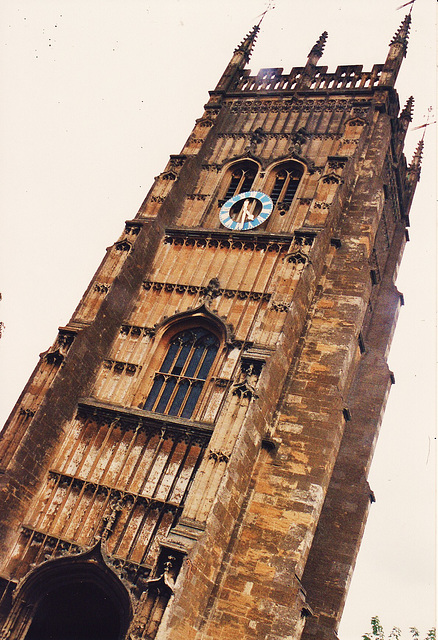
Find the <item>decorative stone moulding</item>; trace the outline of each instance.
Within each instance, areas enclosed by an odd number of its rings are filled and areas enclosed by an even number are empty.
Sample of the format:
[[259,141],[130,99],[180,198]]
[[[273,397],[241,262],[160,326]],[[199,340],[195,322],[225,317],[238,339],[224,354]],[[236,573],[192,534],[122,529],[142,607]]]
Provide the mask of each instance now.
[[191,440],[203,446],[207,445],[213,431],[213,424],[165,415],[139,409],[134,407],[126,408],[100,402],[89,398],[81,399],[78,405],[77,419],[93,420],[98,424],[109,425],[116,423],[121,429],[133,431],[143,430],[149,433],[160,433],[167,439],[187,441]]
[[246,398],[250,399],[254,398],[258,398],[258,395],[253,385],[251,385],[246,379],[241,382],[235,384],[232,389],[232,395],[236,395],[240,398]]
[[144,327],[133,325],[122,325],[120,332],[123,335],[129,336],[135,338],[143,336],[153,337],[156,332],[156,327]]
[[274,302],[276,301],[272,302],[271,307],[273,310],[281,312],[286,312],[289,310],[290,306],[289,304],[282,302]]
[[117,251],[124,251],[129,252],[132,248],[132,244],[128,241],[125,239],[114,244]]
[[343,181],[341,177],[335,173],[329,173],[331,174],[327,174],[321,178],[322,182],[326,184],[338,184],[338,185],[343,183]]
[[201,296],[213,298],[224,295],[222,296],[229,298],[237,297],[239,299],[247,299],[267,301],[271,298],[271,294],[263,292],[235,290],[219,288],[215,289],[214,290],[208,287],[190,285],[174,283],[165,283],[149,281],[144,281],[142,285],[145,290],[163,291],[168,292],[187,293],[191,295],[195,295],[200,294]]
[[221,171],[222,170],[222,166],[221,164],[211,163],[204,163],[206,164],[202,164],[202,169],[206,170],[207,171],[213,171],[217,173]]
[[177,179],[177,175],[176,173],[172,171],[167,171],[169,172],[165,172],[160,175],[160,178],[167,181],[173,181]]
[[363,127],[367,126],[367,121],[362,118],[355,116],[345,122],[345,126],[349,126],[353,127],[359,126]]
[[132,375],[138,371],[142,370],[142,366],[137,364],[107,359],[103,361],[103,365],[106,369],[110,369],[116,373],[120,373],[124,371],[127,373]]
[[172,154],[174,155],[170,155],[170,159],[169,162],[171,167],[173,168],[177,168],[181,167],[184,163],[187,157],[186,155],[182,154]]
[[26,418],[30,418],[34,416],[36,412],[36,410],[29,409],[21,407],[19,411],[19,414],[26,417]]
[[151,509],[158,508],[164,508],[169,511],[176,513],[179,509],[182,511],[179,504],[170,503],[165,500],[157,499],[131,492],[112,486],[99,483],[93,482],[53,470],[49,470],[49,478],[62,486],[71,487],[78,491],[91,492],[94,494],[108,496],[112,501],[111,508],[117,508],[120,512],[124,507],[136,504],[142,504]]
[[[266,250],[270,251],[283,252],[288,250],[295,237],[301,233],[300,229],[291,234],[277,234],[255,233],[246,232],[243,239],[241,234],[232,231],[220,230],[203,230],[201,229],[193,230],[177,228],[166,228],[163,243],[190,246],[195,246],[216,247],[249,250]],[[317,233],[309,231],[307,233],[315,235]]]
[[124,232],[127,234],[134,235],[138,235],[140,232],[142,225],[141,223],[134,221],[126,221],[125,223],[125,227]]
[[59,365],[63,362],[65,355],[59,347],[51,350],[50,350],[44,354],[44,359],[48,364]]
[[[108,556],[102,547],[103,539],[94,539],[92,545],[86,547],[47,532],[38,530],[24,524],[21,529],[21,534],[27,539],[31,539],[31,546],[40,546],[45,550],[44,559],[33,570],[28,576],[40,571],[55,570],[58,562],[68,563],[63,568],[72,570],[79,563],[84,562],[85,573],[89,573],[86,568],[91,564],[90,568],[101,565],[104,570],[114,572],[122,582],[126,580],[130,584],[125,584],[133,594],[132,589],[133,585],[148,578],[152,571],[152,567],[116,556]],[[25,580],[19,587],[25,586]],[[129,598],[126,603],[129,604]]]
[[209,196],[209,194],[196,193],[194,194],[187,194],[187,199],[190,200],[205,201]]
[[196,120],[196,124],[204,128],[209,128],[213,126],[214,124],[214,122],[210,119],[205,117]]
[[[77,554],[85,552],[86,548],[70,541],[36,529],[26,525],[21,526],[21,534],[27,539],[32,538],[32,543],[38,545],[44,545],[44,548],[48,551],[58,548],[58,555]],[[45,558],[47,561],[49,558]]]
[[108,293],[109,290],[111,286],[109,283],[95,283],[94,287],[94,291],[105,294]]
[[216,451],[210,450],[208,457],[210,459],[212,459],[218,462],[223,462],[227,463],[229,460],[229,455],[226,454],[221,451]]
[[328,167],[334,171],[341,170],[344,168],[347,163],[349,158],[345,156],[329,156],[328,159]]
[[305,264],[310,261],[309,256],[305,253],[299,248],[297,248],[297,249],[290,253],[285,256],[284,261],[295,264]]

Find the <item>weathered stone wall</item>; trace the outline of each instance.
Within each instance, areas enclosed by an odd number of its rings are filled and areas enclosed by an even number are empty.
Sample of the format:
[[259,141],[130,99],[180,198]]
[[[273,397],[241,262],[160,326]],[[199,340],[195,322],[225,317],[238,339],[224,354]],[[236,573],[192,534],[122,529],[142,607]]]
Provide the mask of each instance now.
[[[180,155],[172,156],[136,215],[107,254],[69,323],[40,362],[12,414],[2,438],[2,521],[0,529],[4,618],[8,616],[14,587],[27,607],[25,617],[16,603],[6,625],[11,637],[22,638],[37,606],[36,587],[27,602],[28,585],[61,556],[81,558],[81,572],[89,561],[108,566],[130,591],[132,605],[131,638],[169,640],[238,638],[299,639],[306,624],[305,637],[334,637],[338,624],[371,497],[366,477],[391,379],[385,360],[400,300],[393,282],[404,241],[404,186],[391,161],[391,137],[397,130],[398,101],[393,89],[376,88],[382,64],[365,74],[359,67],[341,67],[332,75],[319,68],[313,89],[308,71],[296,67],[287,78],[278,70],[262,70],[255,79],[242,72],[245,55],[238,49]],[[220,347],[191,419],[148,412],[143,407],[172,334],[199,326],[211,329]],[[229,184],[233,163],[245,162],[254,172],[253,190],[272,191],[278,167],[287,160],[302,174],[292,205],[278,204],[264,225],[250,232],[224,230],[218,216]]]

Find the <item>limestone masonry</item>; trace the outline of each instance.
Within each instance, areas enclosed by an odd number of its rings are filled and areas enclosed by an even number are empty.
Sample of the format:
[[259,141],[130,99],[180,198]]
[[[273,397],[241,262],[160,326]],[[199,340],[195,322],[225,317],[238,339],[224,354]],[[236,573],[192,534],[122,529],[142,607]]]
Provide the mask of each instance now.
[[407,237],[408,216],[421,165],[422,140],[409,166],[403,154],[404,137],[412,117],[413,99],[409,98],[401,111],[394,85],[407,47],[410,18],[408,14],[392,39],[386,61],[365,72],[361,66],[340,66],[332,73],[318,64],[327,36],[324,32],[310,52],[306,65],[284,74],[282,69],[263,69],[255,76],[246,68],[260,28],[258,24],[238,46],[180,154],[173,155],[153,185],[136,217],[127,221],[121,237],[110,247],[71,319],[38,364],[7,422],[0,443],[0,638],[4,640],[146,640],[299,640],[335,640],[373,493],[366,478],[392,378],[386,358],[402,298],[393,283]]

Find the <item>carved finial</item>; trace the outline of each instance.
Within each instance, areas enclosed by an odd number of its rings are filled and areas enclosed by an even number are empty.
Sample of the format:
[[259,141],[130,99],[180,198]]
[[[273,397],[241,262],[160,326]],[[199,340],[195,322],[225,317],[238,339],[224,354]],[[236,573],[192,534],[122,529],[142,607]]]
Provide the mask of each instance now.
[[419,141],[410,165],[408,167],[406,175],[406,199],[405,208],[407,212],[409,212],[416,188],[416,186],[420,179],[422,157],[424,145],[424,130],[422,138]]
[[400,119],[405,119],[409,121],[409,122],[412,121],[413,111],[414,101],[414,97],[410,96],[405,105],[400,115]]
[[379,87],[392,87],[394,86],[404,57],[406,56],[411,17],[410,13],[405,16],[405,17],[390,43],[389,52],[382,70],[379,82]]
[[328,35],[328,31],[324,31],[319,38],[315,44],[312,48],[309,54],[309,57],[314,56],[318,56],[318,59],[322,56],[327,39]]
[[399,28],[396,32],[393,38],[390,43],[390,46],[397,44],[402,44],[404,48],[404,56],[406,55],[408,40],[411,21],[411,12],[405,16],[405,17]]
[[253,27],[253,28],[242,41],[234,51],[234,53],[240,52],[244,54],[245,60],[248,63],[258,34],[260,30],[260,25],[261,19],[259,23]]
[[420,172],[423,152],[424,146],[424,131],[423,135],[418,144],[413,157],[411,163],[408,168],[408,172],[411,173],[415,171]]
[[302,75],[297,88],[302,89],[309,87],[316,72],[316,66],[323,53],[328,34],[327,32],[323,32],[320,37],[310,51],[305,67],[303,69]]

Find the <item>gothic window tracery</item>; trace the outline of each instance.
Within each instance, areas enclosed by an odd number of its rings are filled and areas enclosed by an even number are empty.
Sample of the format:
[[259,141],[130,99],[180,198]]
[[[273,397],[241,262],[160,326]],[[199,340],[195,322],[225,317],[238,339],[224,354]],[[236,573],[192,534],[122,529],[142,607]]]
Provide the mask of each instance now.
[[[222,199],[220,200],[220,204],[224,203],[235,195],[251,190],[254,181],[258,171],[258,167],[254,162],[248,161],[244,161],[232,165],[228,170],[225,176]],[[236,214],[240,210],[243,205],[243,201],[236,204],[233,210]]]
[[227,200],[237,194],[250,190],[257,172],[257,167],[252,163],[242,163],[232,168],[229,184],[224,198]]
[[195,327],[177,333],[170,341],[167,352],[159,369],[155,375],[153,384],[143,409],[184,418],[191,418],[219,348],[219,339],[204,327]]
[[291,162],[287,162],[277,166],[272,174],[268,183],[268,192],[274,204],[282,215],[289,209],[296,193],[303,173],[301,166],[297,163]]

